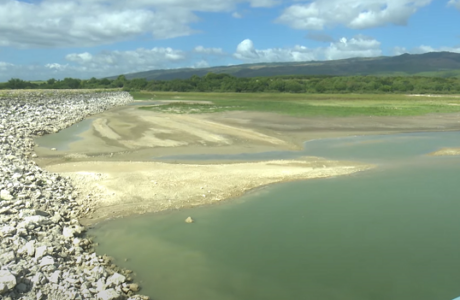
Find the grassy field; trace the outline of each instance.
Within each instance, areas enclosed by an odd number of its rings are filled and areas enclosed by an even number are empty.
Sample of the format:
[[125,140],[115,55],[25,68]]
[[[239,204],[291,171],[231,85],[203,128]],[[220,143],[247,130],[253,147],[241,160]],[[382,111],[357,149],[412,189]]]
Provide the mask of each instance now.
[[199,103],[195,104],[179,103],[172,103],[164,106],[150,107],[144,106],[139,109],[183,114],[188,113],[208,113],[228,111],[250,111],[273,112],[296,116],[358,116],[362,115],[375,116],[412,116],[433,113],[445,113],[460,112],[460,96],[448,95],[439,97],[399,95],[391,94],[293,94],[275,93],[186,93],[164,92],[132,92],[132,96],[137,100],[178,100],[211,101],[213,104]]

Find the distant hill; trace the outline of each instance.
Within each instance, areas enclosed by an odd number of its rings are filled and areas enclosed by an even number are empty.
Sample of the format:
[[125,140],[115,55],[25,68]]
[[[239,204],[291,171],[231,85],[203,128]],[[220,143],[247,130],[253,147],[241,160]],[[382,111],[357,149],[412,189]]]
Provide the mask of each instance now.
[[[127,79],[141,78],[161,80],[182,79],[187,79],[194,75],[203,76],[210,72],[217,73],[226,73],[238,77],[280,76],[281,75],[334,75],[338,76],[363,75],[384,75],[413,76],[460,77],[460,54],[448,52],[432,52],[423,54],[405,54],[391,57],[355,58],[337,60],[325,61],[291,62],[283,63],[268,63],[248,64],[203,68],[198,69],[190,68],[159,70],[154,70],[128,74],[124,74]],[[118,76],[113,76],[108,79],[114,79]]]

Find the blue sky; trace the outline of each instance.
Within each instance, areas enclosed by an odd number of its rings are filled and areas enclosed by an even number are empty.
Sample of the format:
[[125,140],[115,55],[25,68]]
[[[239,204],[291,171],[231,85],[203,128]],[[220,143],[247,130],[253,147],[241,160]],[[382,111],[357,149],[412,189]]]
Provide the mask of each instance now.
[[147,70],[186,67],[200,67],[261,62],[327,60],[354,57],[392,56],[407,53],[415,54],[436,51],[460,52],[460,0],[205,0],[138,0],[134,1],[108,0],[0,0],[0,82],[13,78],[33,80],[70,77],[81,78],[100,77]]

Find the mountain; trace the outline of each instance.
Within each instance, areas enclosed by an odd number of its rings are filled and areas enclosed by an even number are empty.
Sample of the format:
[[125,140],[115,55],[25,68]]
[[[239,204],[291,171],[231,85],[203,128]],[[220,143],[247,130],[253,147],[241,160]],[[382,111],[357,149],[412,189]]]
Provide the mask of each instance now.
[[[460,54],[448,52],[431,52],[423,54],[404,54],[392,57],[354,58],[325,61],[292,62],[282,63],[268,63],[246,64],[230,66],[225,66],[195,69],[190,68],[159,70],[154,70],[128,74],[124,74],[127,79],[142,78],[159,80],[186,79],[194,75],[203,76],[210,72],[217,73],[226,73],[238,77],[280,76],[283,75],[334,75],[339,76],[362,75],[388,75],[411,76],[415,75],[424,76],[453,77],[455,76],[460,77]],[[109,79],[114,79],[118,76],[114,76]]]

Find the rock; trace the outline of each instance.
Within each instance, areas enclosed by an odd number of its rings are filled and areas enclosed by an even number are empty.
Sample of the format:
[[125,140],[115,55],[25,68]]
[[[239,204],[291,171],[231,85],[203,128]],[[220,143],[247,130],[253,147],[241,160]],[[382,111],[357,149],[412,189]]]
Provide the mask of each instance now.
[[54,271],[50,277],[48,277],[49,282],[51,282],[57,284],[59,283],[59,280],[61,275],[61,271],[55,271],[55,273]]
[[35,252],[35,240],[30,240],[32,241],[27,242],[25,246],[26,252],[27,250],[27,255],[31,257],[34,256]]
[[7,225],[0,228],[0,236],[2,237],[6,237],[14,235],[16,232],[16,228],[12,226]]
[[9,251],[9,252],[1,254],[0,257],[0,266],[4,266],[13,261],[15,261],[15,253],[13,251]]
[[38,259],[42,258],[43,257],[47,254],[47,246],[42,246],[38,247],[35,251],[35,258]]
[[52,151],[56,151],[58,149],[54,148],[49,149]]
[[43,257],[40,263],[40,266],[45,266],[54,265],[54,258],[50,256],[47,256]]
[[16,277],[8,271],[4,270],[0,270],[0,295],[1,295],[13,289],[16,285],[17,284]]
[[28,289],[26,284],[22,283],[20,283],[14,288],[20,293],[25,293],[27,290]]
[[75,225],[71,227],[64,227],[63,232],[63,236],[66,238],[72,238],[77,235],[80,235],[84,230],[84,228],[80,226],[76,225]]
[[97,299],[100,300],[121,300],[125,298],[120,295],[120,294],[113,289],[109,289],[98,293],[97,295]]
[[138,292],[140,289],[139,285],[134,283],[130,284],[129,285],[129,289],[134,292]]
[[8,190],[1,190],[0,193],[0,199],[7,200],[8,200],[8,201],[13,199],[13,197]]
[[185,222],[188,223],[192,223],[195,221],[189,216],[190,217],[186,218]]
[[126,277],[118,273],[114,273],[112,276],[107,279],[107,283],[106,283],[108,287],[111,287],[120,285],[126,281]]

